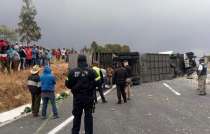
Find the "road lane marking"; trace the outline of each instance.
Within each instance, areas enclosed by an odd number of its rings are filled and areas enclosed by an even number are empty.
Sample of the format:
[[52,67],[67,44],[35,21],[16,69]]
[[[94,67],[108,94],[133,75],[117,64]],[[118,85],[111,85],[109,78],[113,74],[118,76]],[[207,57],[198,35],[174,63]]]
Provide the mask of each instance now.
[[173,92],[175,94],[179,96],[182,94],[178,92],[166,83],[163,83],[163,85]]
[[[70,123],[73,121],[74,117],[73,115],[68,118],[66,120],[56,127],[49,132],[47,133],[50,134],[56,134],[57,133]],[[104,95],[106,95],[112,91],[115,87],[112,88],[104,93]],[[100,95],[98,98],[97,96],[97,100],[100,100],[101,99]]]
[[[40,134],[40,132],[44,127],[45,129],[45,127],[47,124],[49,120],[49,118],[47,118],[35,132],[35,133],[32,134]],[[53,117],[53,113],[52,112],[49,116],[49,117]],[[59,105],[57,105],[57,109],[59,109]],[[58,101],[58,103],[59,103],[59,102]],[[61,102],[60,101],[60,103],[61,103]]]

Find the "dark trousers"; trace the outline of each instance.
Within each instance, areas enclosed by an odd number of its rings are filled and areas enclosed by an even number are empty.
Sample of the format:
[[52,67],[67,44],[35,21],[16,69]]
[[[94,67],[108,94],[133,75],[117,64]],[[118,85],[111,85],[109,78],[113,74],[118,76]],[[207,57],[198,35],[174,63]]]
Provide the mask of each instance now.
[[121,102],[121,94],[125,103],[126,102],[127,102],[125,90],[125,87],[127,86],[123,85],[117,85],[117,93],[118,101]]
[[20,68],[22,69],[25,69],[26,63],[26,59],[25,58],[21,58],[20,60],[21,64],[20,62],[21,66]]
[[42,112],[42,116],[44,116],[45,118],[47,109],[48,103],[48,101],[50,101],[52,106],[53,115],[56,116],[58,115],[56,104],[55,97],[51,96],[53,97],[42,97],[43,103]]
[[14,60],[12,63],[13,71],[18,71],[20,62],[19,60]]
[[36,60],[37,62],[36,58],[32,58],[32,64],[33,66],[36,65]]
[[74,116],[73,123],[72,134],[79,134],[80,129],[81,125],[81,119],[83,111],[83,109],[85,113],[84,120],[85,134],[93,134],[93,118],[92,114],[93,108],[93,102],[89,101],[85,101],[84,99],[76,98],[74,98],[73,103],[73,109],[72,113]]
[[106,100],[103,93],[102,82],[100,80],[96,82],[96,86],[94,87],[96,87],[95,92],[94,99],[95,97],[95,102],[97,102],[97,96],[96,91],[98,90],[102,100],[102,102],[105,102]]
[[39,65],[40,67],[40,58],[36,58],[36,65]]
[[26,66],[27,68],[31,67],[32,63],[32,59],[26,59]]
[[10,63],[7,61],[0,61],[1,66],[0,70],[1,68],[1,72],[4,72],[5,70],[6,68],[9,74],[11,71],[10,67]]
[[32,113],[35,115],[39,113],[41,98],[41,94],[31,94],[32,102],[32,108],[31,106],[32,110]]

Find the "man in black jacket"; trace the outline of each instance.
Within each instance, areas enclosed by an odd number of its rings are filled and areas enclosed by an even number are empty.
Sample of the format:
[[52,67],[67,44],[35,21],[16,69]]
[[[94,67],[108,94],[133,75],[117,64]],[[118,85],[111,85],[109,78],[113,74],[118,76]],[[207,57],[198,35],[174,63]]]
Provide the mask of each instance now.
[[25,69],[26,53],[23,46],[21,46],[19,50],[20,60],[21,67],[20,65],[21,69]]
[[72,132],[72,134],[79,134],[81,123],[81,117],[84,109],[85,114],[84,121],[85,130],[85,134],[93,134],[93,118],[92,114],[94,105],[94,88],[96,75],[93,69],[89,68],[87,64],[86,56],[82,55],[79,55],[78,60],[78,67],[73,69],[69,72],[67,80],[65,82],[66,87],[70,89],[73,95],[73,109],[72,113],[74,116]]
[[121,94],[125,103],[128,101],[127,100],[125,91],[126,85],[126,79],[128,78],[128,74],[126,70],[122,65],[120,62],[118,65],[118,67],[115,72],[113,78],[113,82],[116,84],[117,88],[118,104],[119,104],[123,103],[121,101]]
[[38,65],[36,65],[32,68],[31,73],[32,74],[28,77],[28,81],[27,84],[28,88],[31,93],[32,103],[32,113],[34,117],[37,117],[39,112],[40,105],[41,99],[41,86],[39,72],[40,69]]

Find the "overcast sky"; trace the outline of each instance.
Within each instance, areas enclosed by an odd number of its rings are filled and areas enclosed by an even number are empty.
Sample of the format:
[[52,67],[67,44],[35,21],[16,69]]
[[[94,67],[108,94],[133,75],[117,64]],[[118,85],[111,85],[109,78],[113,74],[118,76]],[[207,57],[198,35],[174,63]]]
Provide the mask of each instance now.
[[[73,47],[77,49],[89,44],[94,40],[100,43],[115,43],[128,44],[133,50],[137,50],[141,52],[157,52],[161,51],[174,50],[179,52],[183,52],[192,50],[200,54],[205,54],[210,53],[210,0],[34,0],[38,13],[36,20],[42,29],[42,38],[40,42],[42,44],[49,47]],[[18,18],[22,4],[22,0],[0,0],[0,24],[5,24],[16,28]]]

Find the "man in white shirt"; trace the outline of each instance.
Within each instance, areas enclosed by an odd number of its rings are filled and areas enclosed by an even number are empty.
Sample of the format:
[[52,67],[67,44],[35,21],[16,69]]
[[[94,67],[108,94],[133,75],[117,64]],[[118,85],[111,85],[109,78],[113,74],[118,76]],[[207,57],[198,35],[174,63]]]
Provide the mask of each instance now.
[[66,49],[64,47],[61,51],[62,59],[65,60],[66,53]]

